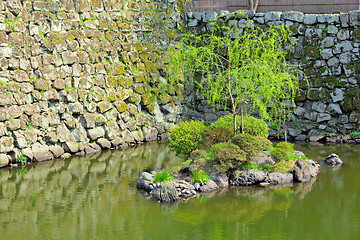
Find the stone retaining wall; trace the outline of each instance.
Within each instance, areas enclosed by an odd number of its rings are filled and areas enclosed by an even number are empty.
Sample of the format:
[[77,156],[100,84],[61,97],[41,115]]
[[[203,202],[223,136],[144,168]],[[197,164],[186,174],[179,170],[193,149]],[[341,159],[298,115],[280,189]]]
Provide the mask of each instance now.
[[[308,77],[309,81],[309,89],[305,82],[301,82],[301,90],[296,99],[296,107],[294,116],[288,127],[290,137],[304,140],[312,135],[329,136],[333,135],[346,134],[353,132],[360,131],[360,57],[359,53],[360,39],[360,10],[342,14],[304,14],[300,12],[278,12],[256,13],[252,11],[230,13],[226,11],[218,12],[187,12],[187,26],[190,31],[199,34],[209,32],[209,22],[213,21],[218,17],[227,24],[237,24],[240,28],[250,24],[263,26],[284,25],[288,26],[292,33],[293,38],[299,41],[291,60],[294,64],[298,64]],[[200,119],[208,121],[216,120],[218,114],[214,113],[211,108],[203,98],[197,98],[194,92],[190,90],[187,96],[186,113],[193,119]],[[220,115],[225,113],[220,111]]]
[[[67,0],[59,1],[37,0],[30,1],[10,0],[0,2],[0,167],[27,160],[36,161],[87,153],[159,139],[166,136],[165,132],[185,114],[194,119],[204,119],[209,122],[226,113],[222,111],[215,113],[203,98],[196,98],[192,91],[186,93],[186,104],[183,113],[183,84],[170,85],[165,79],[166,59],[163,54],[170,42],[185,29],[185,20],[189,30],[201,33],[208,31],[208,24],[218,16],[215,12],[194,13],[188,11],[192,1],[182,0],[138,0],[134,1],[104,0]],[[300,44],[294,55],[294,63],[300,64],[310,79],[310,90],[304,84],[298,97],[294,119],[290,125],[289,134],[293,137],[315,131],[320,134],[327,132],[344,133],[359,131],[360,117],[359,75],[360,11],[337,15],[316,15],[293,12],[246,13],[250,21],[260,25],[272,25],[287,24]],[[231,14],[224,11],[221,19],[231,24],[245,25],[247,20],[237,12]]]
[[162,52],[167,45],[184,27],[182,15],[186,6],[185,1],[165,0],[150,1],[146,0],[127,1],[113,0],[63,0],[59,1],[41,0],[9,0],[0,2],[0,167],[26,160],[39,161],[68,156],[77,153],[91,153],[99,150],[159,139],[164,132],[178,120],[181,111],[182,85],[167,85],[163,77],[164,59]]

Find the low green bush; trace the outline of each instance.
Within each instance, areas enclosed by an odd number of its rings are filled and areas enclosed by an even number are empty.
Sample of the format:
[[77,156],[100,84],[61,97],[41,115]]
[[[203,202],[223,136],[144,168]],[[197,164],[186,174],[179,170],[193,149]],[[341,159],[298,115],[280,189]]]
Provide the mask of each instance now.
[[261,119],[258,119],[249,115],[246,115],[244,118],[244,133],[249,134],[253,136],[260,136],[266,138],[269,136],[269,128],[265,121]]
[[156,173],[154,177],[154,183],[160,182],[159,183],[166,181],[171,181],[173,180],[173,176],[168,173],[170,172],[166,171],[160,171],[156,172]]
[[208,173],[203,170],[198,170],[200,171],[194,171],[193,175],[193,179],[195,183],[200,183],[198,184],[203,185],[207,182],[211,180],[210,175],[209,177]]
[[285,161],[287,161],[289,159],[289,155],[290,155],[288,151],[286,149],[278,148],[277,149],[276,147],[271,149],[270,154],[274,157],[276,162]]
[[246,161],[246,153],[242,150],[236,145],[230,142],[222,142],[224,143],[219,143],[214,145],[212,149],[212,151],[214,154],[215,158],[218,162],[218,170],[225,173],[229,170],[232,169],[239,169]]
[[226,126],[217,126],[213,127],[210,127],[205,130],[203,138],[203,142],[206,147],[209,147],[217,143],[223,142],[227,142],[233,135],[233,131],[232,127]]
[[258,169],[260,168],[256,165],[250,162],[249,162],[245,164],[240,168],[243,169]]
[[[265,121],[261,119],[258,119],[249,115],[247,115],[243,117],[244,127],[244,134],[248,134],[254,136],[261,136],[265,138],[267,138],[269,134],[268,135],[269,128]],[[221,117],[215,122],[211,125],[212,128],[219,127],[229,127],[233,130],[233,116],[234,115],[231,114]],[[241,125],[241,116],[237,116],[237,126],[240,127]]]
[[288,161],[294,158],[295,157],[294,152],[294,148],[293,144],[286,142],[281,142],[277,144],[276,145],[276,146],[270,149],[270,154],[276,159],[274,160],[278,162],[283,161]]
[[286,142],[280,142],[276,144],[276,148],[279,148],[284,149],[288,151],[292,151],[290,152],[294,151],[294,145],[292,143]]
[[202,139],[202,135],[206,128],[202,121],[185,121],[174,127],[170,130],[169,135],[170,147],[179,155],[188,156],[193,151],[199,147],[199,143]]
[[251,135],[247,134],[237,134],[231,139],[232,143],[233,143],[239,147],[239,148],[245,152],[248,160],[251,160],[258,152],[262,151],[263,147],[263,142],[257,138]]
[[207,152],[205,150],[201,150],[197,149],[193,151],[192,151],[190,155],[190,157],[193,161],[194,160],[202,158],[205,158],[207,156]]

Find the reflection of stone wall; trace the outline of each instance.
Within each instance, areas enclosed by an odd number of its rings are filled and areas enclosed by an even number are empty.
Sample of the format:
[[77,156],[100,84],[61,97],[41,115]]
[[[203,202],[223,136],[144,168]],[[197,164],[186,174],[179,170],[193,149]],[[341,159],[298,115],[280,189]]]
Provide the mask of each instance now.
[[[57,238],[52,236],[63,236],[67,239],[72,239],[76,236],[85,234],[82,226],[90,226],[98,220],[110,219],[109,214],[114,214],[113,218],[118,218],[114,224],[120,224],[131,220],[132,209],[137,208],[137,195],[135,185],[140,172],[144,169],[162,168],[169,165],[176,164],[177,159],[175,153],[171,152],[167,144],[150,143],[116,151],[105,151],[80,157],[75,156],[68,160],[47,161],[21,168],[6,169],[0,170],[0,224],[0,239],[20,239],[30,235],[34,239],[40,239]],[[49,234],[41,237],[37,234]],[[141,196],[142,201],[149,201]],[[21,231],[16,231],[21,225]],[[105,239],[100,236],[96,239]],[[22,169],[28,169],[27,173]],[[94,238],[90,236],[86,239]],[[134,221],[133,226],[137,225]]]
[[[241,12],[227,13],[220,18],[229,24],[236,24],[240,27],[245,27],[248,23],[262,26],[285,25],[289,27],[294,38],[299,40],[299,44],[293,55],[292,62],[300,66],[309,79],[309,89],[304,80],[300,82],[301,90],[296,99],[296,105],[295,114],[289,130],[289,136],[295,137],[301,134],[326,134],[323,132],[345,134],[360,130],[360,70],[359,66],[360,60],[359,50],[360,42],[360,10],[342,14],[304,14],[300,12],[276,12],[258,13],[247,11],[248,21]],[[216,119],[213,112],[209,110],[204,99],[198,98],[193,93],[185,98],[189,103],[186,111],[190,114],[192,119],[204,119],[210,121]],[[209,31],[208,22],[215,20],[217,16],[216,12],[196,12],[187,14],[187,25],[191,31],[199,34]]]
[[155,140],[178,119],[181,109],[180,104],[182,85],[166,86],[162,73],[164,66],[163,49],[183,27],[181,16],[185,1],[160,1],[79,0],[47,1],[43,0],[29,1],[11,0],[0,2],[0,166],[6,165],[11,161],[15,161],[19,155],[38,161],[64,156],[64,152],[71,153],[83,152],[88,153],[100,150],[139,142]]

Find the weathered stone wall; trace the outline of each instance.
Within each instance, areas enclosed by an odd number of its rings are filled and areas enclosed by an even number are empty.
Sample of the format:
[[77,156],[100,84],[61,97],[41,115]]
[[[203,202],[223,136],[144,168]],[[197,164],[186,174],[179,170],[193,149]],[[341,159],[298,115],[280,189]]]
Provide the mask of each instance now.
[[65,0],[59,1],[43,0],[25,1],[15,0],[1,1],[0,8],[0,166],[5,166],[18,161],[21,155],[29,160],[40,161],[78,153],[89,153],[103,149],[159,139],[166,129],[177,122],[181,109],[182,84],[171,86],[165,83],[162,70],[164,66],[163,50],[184,26],[181,15],[186,4],[184,0],[160,0],[156,1],[144,0],[129,1],[111,0]]
[[[217,12],[187,12],[187,26],[189,30],[199,34],[209,32],[209,22],[213,21],[218,17],[227,24],[236,24],[240,27],[244,27],[248,24],[252,24],[264,26],[285,25],[290,28],[293,38],[299,41],[293,56],[292,62],[299,65],[309,79],[309,89],[305,82],[301,82],[301,89],[296,99],[296,107],[294,116],[291,123],[288,123],[290,137],[304,140],[314,135],[321,135],[315,139],[321,139],[326,135],[331,137],[333,133],[344,135],[360,130],[360,67],[359,63],[360,29],[360,10],[342,14],[304,14],[300,12],[278,12],[256,13],[252,11],[230,13],[222,10],[220,17]],[[185,98],[188,102],[186,110],[190,118],[211,121],[216,119],[216,115],[210,110],[211,108],[204,99],[196,97],[194,92],[190,91]]]

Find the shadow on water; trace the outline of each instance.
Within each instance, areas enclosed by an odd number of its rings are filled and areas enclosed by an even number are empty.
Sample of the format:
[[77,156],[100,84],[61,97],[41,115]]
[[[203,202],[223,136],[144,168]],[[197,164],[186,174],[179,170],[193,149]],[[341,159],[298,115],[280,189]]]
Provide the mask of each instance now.
[[[169,148],[168,143],[151,143],[121,150],[107,151],[87,156],[75,156],[70,159],[44,162],[20,168],[0,170],[0,239],[23,239],[31,236],[31,239],[167,239],[301,239],[305,237],[312,239],[340,239],[355,239],[359,236],[360,212],[360,194],[353,190],[359,188],[360,153],[357,146],[296,144],[296,148],[315,160],[321,160],[333,152],[337,153],[345,163],[343,167],[335,170],[324,165],[317,181],[276,186],[266,188],[258,187],[232,187],[197,196],[186,203],[160,204],[153,199],[144,197],[135,187],[140,171],[151,170],[157,167],[162,168],[180,161]],[[341,234],[335,231],[340,228],[344,229]],[[336,222],[336,228],[331,226]]]

